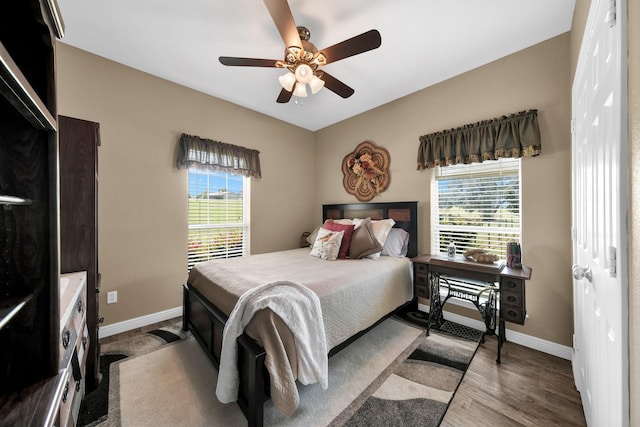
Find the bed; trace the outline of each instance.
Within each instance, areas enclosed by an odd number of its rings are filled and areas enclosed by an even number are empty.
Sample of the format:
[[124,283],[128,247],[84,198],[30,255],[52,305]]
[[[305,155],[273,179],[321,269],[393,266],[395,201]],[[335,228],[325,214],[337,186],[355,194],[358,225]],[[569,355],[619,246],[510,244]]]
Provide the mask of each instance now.
[[[323,205],[323,218],[337,221],[350,218],[370,218],[375,221],[391,218],[396,222],[392,227],[404,229],[410,235],[405,257],[382,256],[377,259],[341,259],[330,261],[309,255],[312,249],[306,248],[225,260],[216,260],[198,264],[191,272],[183,294],[183,328],[191,332],[219,371],[222,351],[223,333],[230,314],[245,292],[262,284],[279,281],[289,281],[312,290],[319,300],[329,358],[400,308],[413,300],[412,274],[410,258],[417,255],[417,202],[395,202],[391,203],[360,203]],[[251,426],[262,426],[264,403],[272,396],[277,408],[295,409],[297,393],[295,389],[296,361],[288,358],[296,354],[291,333],[281,319],[270,310],[260,310],[237,340],[237,367],[239,378],[237,402]],[[276,365],[287,367],[286,372],[278,372],[275,378],[270,375]],[[293,376],[294,386],[289,386]]]

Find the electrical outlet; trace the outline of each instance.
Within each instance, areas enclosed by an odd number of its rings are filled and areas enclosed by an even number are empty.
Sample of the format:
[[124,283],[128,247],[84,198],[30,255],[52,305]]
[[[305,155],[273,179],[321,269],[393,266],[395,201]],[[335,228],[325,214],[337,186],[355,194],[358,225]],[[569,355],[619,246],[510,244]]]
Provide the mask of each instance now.
[[118,300],[117,295],[117,291],[110,291],[108,292],[107,293],[107,304],[117,303]]

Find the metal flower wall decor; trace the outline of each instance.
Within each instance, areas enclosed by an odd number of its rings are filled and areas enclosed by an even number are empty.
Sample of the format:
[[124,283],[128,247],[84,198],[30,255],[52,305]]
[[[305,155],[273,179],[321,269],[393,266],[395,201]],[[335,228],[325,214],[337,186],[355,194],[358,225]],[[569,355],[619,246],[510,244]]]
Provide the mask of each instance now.
[[346,155],[342,161],[343,183],[345,189],[348,193],[353,195],[360,201],[366,202],[371,200],[380,193],[386,190],[390,182],[390,175],[389,171],[390,161],[390,156],[388,151],[384,147],[379,147],[368,141],[359,144],[353,152]]

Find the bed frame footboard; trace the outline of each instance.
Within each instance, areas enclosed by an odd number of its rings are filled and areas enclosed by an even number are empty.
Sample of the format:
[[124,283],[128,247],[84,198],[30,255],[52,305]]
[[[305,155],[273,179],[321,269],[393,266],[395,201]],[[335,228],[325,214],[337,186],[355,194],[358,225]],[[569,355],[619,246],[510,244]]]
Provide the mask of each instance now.
[[[237,402],[248,421],[250,427],[263,425],[263,412],[264,404],[269,398],[269,375],[264,363],[266,355],[265,350],[247,335],[244,334],[238,338],[238,364],[240,385]],[[199,343],[216,368],[219,369],[223,332],[227,316],[207,300],[195,289],[187,283],[183,286],[183,330],[189,330]]]

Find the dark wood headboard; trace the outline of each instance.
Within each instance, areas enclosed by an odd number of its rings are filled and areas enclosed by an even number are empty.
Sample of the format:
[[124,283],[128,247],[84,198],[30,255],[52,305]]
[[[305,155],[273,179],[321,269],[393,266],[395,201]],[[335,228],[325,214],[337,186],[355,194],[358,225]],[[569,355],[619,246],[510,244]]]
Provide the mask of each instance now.
[[360,218],[364,218],[369,217],[373,220],[377,220],[390,218],[396,221],[394,227],[401,228],[408,232],[410,236],[407,257],[414,257],[418,255],[418,231],[417,202],[393,202],[371,203],[328,204],[323,206],[323,220],[329,219]]

